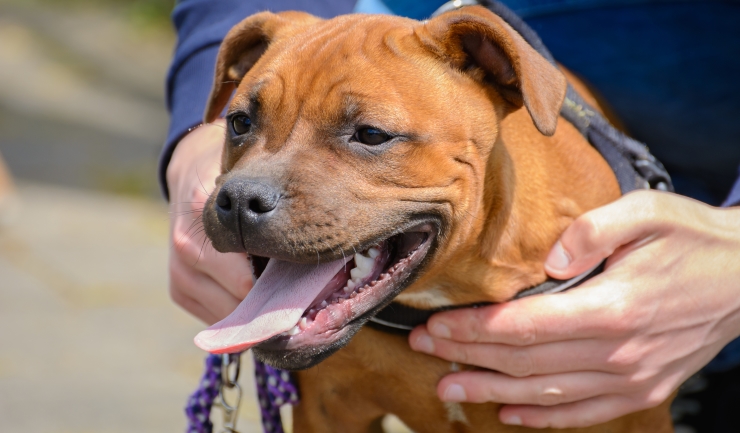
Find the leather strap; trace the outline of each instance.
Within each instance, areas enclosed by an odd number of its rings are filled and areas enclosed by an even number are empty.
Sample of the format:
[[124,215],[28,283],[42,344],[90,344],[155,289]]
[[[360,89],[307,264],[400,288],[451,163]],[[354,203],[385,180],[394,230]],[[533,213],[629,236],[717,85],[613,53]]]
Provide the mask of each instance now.
[[[367,323],[372,328],[388,332],[407,334],[415,327],[427,322],[432,315],[439,312],[463,308],[475,308],[493,304],[486,302],[442,307],[428,310],[414,308],[396,302],[392,302],[371,318]],[[603,271],[605,262],[604,261],[595,267],[577,276],[567,280],[560,280],[551,278],[538,285],[522,291],[511,299],[514,300],[540,294],[549,294],[562,292],[577,286]]]

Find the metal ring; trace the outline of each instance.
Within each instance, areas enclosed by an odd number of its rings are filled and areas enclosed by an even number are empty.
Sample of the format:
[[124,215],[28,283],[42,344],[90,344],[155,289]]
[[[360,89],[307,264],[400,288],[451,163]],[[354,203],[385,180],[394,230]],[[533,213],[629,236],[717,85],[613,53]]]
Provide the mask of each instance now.
[[[236,386],[238,381],[240,370],[240,354],[223,354],[222,356],[221,377],[223,385],[229,388]],[[232,365],[234,366],[233,373],[232,377],[229,376],[229,370]]]

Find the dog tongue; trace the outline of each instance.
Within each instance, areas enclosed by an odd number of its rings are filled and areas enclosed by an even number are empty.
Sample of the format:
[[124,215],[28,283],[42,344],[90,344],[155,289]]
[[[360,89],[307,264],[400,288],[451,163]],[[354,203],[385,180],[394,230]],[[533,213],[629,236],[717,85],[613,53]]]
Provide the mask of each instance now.
[[270,259],[266,267],[247,296],[229,316],[198,334],[193,341],[198,347],[214,354],[239,352],[292,328],[297,324],[304,312],[314,301],[333,278],[351,257],[324,264],[299,264]]

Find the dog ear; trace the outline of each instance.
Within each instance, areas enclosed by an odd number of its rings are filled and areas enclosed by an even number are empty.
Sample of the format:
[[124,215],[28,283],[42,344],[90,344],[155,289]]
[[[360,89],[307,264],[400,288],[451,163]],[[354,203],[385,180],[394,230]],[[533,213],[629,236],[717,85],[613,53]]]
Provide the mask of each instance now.
[[426,22],[424,26],[432,40],[425,40],[423,31],[417,33],[426,45],[457,68],[464,71],[470,71],[478,68],[485,73],[485,80],[496,87],[504,99],[518,107],[525,106],[539,131],[546,135],[552,135],[555,131],[560,108],[564,100],[567,84],[563,74],[534,50],[526,41],[499,16],[480,6],[470,6],[457,11],[447,13]]
[[222,42],[217,58],[215,72],[214,83],[208,99],[204,116],[204,122],[209,123],[216,120],[228,102],[233,92],[247,73],[257,62],[267,49],[268,45],[281,36],[300,26],[316,22],[320,19],[307,13],[292,11],[278,13],[262,12],[251,16],[243,20],[229,31]]

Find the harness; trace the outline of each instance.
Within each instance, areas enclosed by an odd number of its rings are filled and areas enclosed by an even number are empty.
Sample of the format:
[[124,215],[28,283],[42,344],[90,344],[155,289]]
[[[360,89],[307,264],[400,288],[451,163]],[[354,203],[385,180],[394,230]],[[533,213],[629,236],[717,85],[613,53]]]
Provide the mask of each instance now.
[[[565,99],[560,112],[561,116],[576,127],[579,131],[607,162],[615,174],[622,194],[639,189],[653,189],[665,191],[674,191],[669,175],[663,166],[649,151],[647,146],[617,130],[610,122],[594,109],[568,84]],[[397,333],[407,333],[417,326],[424,323],[435,313],[459,308],[484,306],[486,303],[459,306],[449,306],[426,310],[418,309],[393,302],[369,319],[368,325],[382,331]],[[433,16],[469,5],[482,5],[498,15],[514,29],[541,55],[549,62],[557,67],[555,60],[540,38],[518,15],[496,0],[456,0],[448,2],[438,9]],[[596,267],[568,280],[548,279],[543,283],[519,292],[513,299],[518,299],[538,294],[561,292],[577,286],[604,270],[604,261]]]
[[[664,191],[673,191],[671,180],[663,165],[652,155],[644,144],[627,136],[612,125],[596,110],[592,107],[568,84],[565,99],[560,112],[561,116],[574,125],[607,162],[615,174],[622,194],[639,189],[652,189]],[[224,433],[235,433],[236,410],[239,404],[239,400],[234,404],[227,404],[224,395],[224,389],[238,388],[236,381],[223,372],[239,363],[239,355],[209,355],[206,361],[206,370],[199,388],[191,397],[186,408],[189,420],[188,433],[211,433],[213,427],[209,417],[212,405],[221,406],[224,410]],[[296,404],[298,400],[298,390],[289,372],[275,369],[255,359],[255,374],[264,433],[284,433],[279,408],[284,404]],[[452,306],[426,310],[413,308],[392,301],[367,322],[370,327],[386,332],[407,334],[416,326],[425,323],[434,313],[461,308],[476,308],[489,303]],[[432,16],[471,5],[482,5],[498,15],[523,37],[533,48],[549,62],[557,67],[555,60],[538,35],[518,16],[506,6],[495,0],[452,0],[441,6]],[[519,292],[513,299],[518,299],[539,294],[563,292],[580,284],[604,270],[603,262],[594,268],[568,280],[549,279],[538,285]]]

